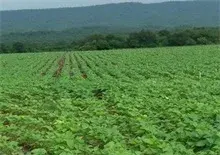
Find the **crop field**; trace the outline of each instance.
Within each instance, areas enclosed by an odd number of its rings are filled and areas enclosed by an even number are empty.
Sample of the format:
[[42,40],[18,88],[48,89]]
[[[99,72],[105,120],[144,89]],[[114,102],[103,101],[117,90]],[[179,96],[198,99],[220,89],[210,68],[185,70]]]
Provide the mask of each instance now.
[[31,155],[107,155],[220,155],[220,47],[216,45],[210,46],[175,47],[161,48],[116,50],[108,51],[74,52],[31,53],[17,54],[0,54],[1,59],[0,76],[0,155]]

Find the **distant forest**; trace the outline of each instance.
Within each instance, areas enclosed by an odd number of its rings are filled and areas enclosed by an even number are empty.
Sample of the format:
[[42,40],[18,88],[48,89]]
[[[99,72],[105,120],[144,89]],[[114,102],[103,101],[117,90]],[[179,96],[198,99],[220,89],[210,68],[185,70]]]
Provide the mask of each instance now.
[[1,17],[0,23],[2,34],[7,34],[11,32],[15,33],[19,32],[42,31],[62,31],[67,29],[87,27],[109,27],[146,28],[153,27],[172,28],[182,26],[205,27],[212,27],[219,26],[219,16],[220,12],[219,5],[219,0],[195,0],[193,1],[172,1],[168,2],[147,4],[137,3],[128,3],[110,4],[94,6],[70,8],[45,9],[33,10],[0,11]]
[[[172,46],[199,45],[216,44],[220,44],[220,36],[219,38],[220,31],[219,27],[213,28],[207,28],[203,27],[201,28],[190,28],[167,30],[168,29],[160,30],[140,30],[136,32],[128,33],[117,33],[101,34],[99,33],[90,35],[81,39],[77,40],[72,39],[64,40],[57,42],[53,42],[42,39],[40,43],[36,43],[31,40],[28,40],[24,42],[17,42],[17,41],[9,43],[0,43],[0,53],[18,53],[31,52],[54,51],[68,51],[73,50],[77,51],[98,50],[123,49],[121,48],[142,48],[147,47],[151,48],[155,47]],[[41,32],[34,32],[37,33],[41,34]],[[16,34],[14,37],[16,38]]]
[[197,0],[193,1],[178,1],[148,4],[136,3],[128,3],[110,4],[94,6],[70,8],[45,9],[31,10],[0,11],[1,15],[0,26],[1,24],[0,35],[0,53],[6,53],[36,52],[47,51],[82,50],[103,50],[127,48],[157,47],[170,46],[198,45],[213,44],[219,44],[220,25],[219,20],[220,9],[219,8],[219,0]]

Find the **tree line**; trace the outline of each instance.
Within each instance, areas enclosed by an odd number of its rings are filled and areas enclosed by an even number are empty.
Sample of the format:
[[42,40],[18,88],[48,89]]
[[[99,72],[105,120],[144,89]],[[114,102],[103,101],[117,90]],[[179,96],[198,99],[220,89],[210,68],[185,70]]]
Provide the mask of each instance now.
[[199,45],[216,44],[220,43],[219,31],[220,32],[219,28],[190,28],[188,29],[166,30],[151,31],[147,30],[142,30],[138,32],[134,32],[126,34],[109,34],[105,35],[101,34],[94,34],[77,41],[73,41],[70,43],[66,41],[61,41],[54,43],[46,42],[42,44],[38,44],[25,42],[15,42],[12,44],[7,44],[1,43],[0,48],[0,53],[17,53],[30,52],[53,51],[75,50],[79,51],[92,50],[108,50],[112,49],[133,48],[141,48],[148,47],[150,48],[155,47],[172,46]]

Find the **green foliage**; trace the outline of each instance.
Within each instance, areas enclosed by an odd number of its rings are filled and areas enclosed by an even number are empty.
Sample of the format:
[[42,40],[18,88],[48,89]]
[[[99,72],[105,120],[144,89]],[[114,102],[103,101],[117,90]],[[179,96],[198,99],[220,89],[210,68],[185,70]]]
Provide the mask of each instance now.
[[188,40],[190,40],[191,39],[188,33],[186,33],[182,31],[180,32],[176,32],[172,34],[169,40],[169,45],[173,45],[176,46],[174,45],[181,46],[186,45]]
[[191,38],[190,38],[186,40],[185,45],[196,45],[197,44],[195,40]]
[[199,37],[201,38],[197,38],[198,45],[199,44],[205,45],[210,44],[210,40],[209,42],[205,37]]
[[[216,28],[192,28],[190,29],[181,29],[169,31],[168,30],[152,31],[141,30],[140,32],[130,33],[127,38],[120,37],[116,35],[93,35],[86,38],[77,42],[76,41],[74,46],[73,44],[74,49],[79,50],[106,50],[110,49],[131,48],[156,47],[159,46],[178,46],[208,44],[213,44],[211,43],[220,44],[219,40],[214,39],[218,33],[219,30]],[[202,36],[206,36],[207,37],[202,37]]]
[[[77,42],[74,42],[73,45],[74,48],[80,50],[101,50],[116,49],[126,47],[126,43],[124,38],[122,37],[110,34],[111,35],[105,35],[107,36],[101,35],[92,35],[84,39]],[[74,45],[75,43],[75,47]]]
[[[83,51],[94,50],[108,50],[112,49],[133,48],[153,47],[164,46],[176,46],[195,45],[218,44],[220,43],[219,36],[219,28],[189,28],[185,29],[183,28],[175,30],[160,30],[156,31],[142,30],[138,32],[126,33],[116,33],[108,34],[107,32],[103,33],[100,28],[98,31],[100,33],[96,34],[90,35],[82,39],[76,40],[69,37],[67,40],[61,36],[68,34],[69,31],[60,32],[56,35],[60,36],[53,36],[58,32],[51,33],[45,33],[52,37],[57,41],[48,40],[48,38],[44,38],[44,33],[42,32],[36,32],[34,33],[40,41],[34,39],[30,37],[29,33],[22,33],[22,36],[28,36],[28,39],[18,43],[18,42],[13,43],[13,40],[20,40],[19,38],[19,34],[13,34],[14,39],[12,37],[10,42],[8,44],[8,38],[4,36],[3,42],[0,46],[0,53],[27,52],[32,52],[51,51],[57,51],[64,50],[62,51],[77,50]],[[86,29],[82,29],[82,31],[90,30],[90,28]],[[75,37],[74,33],[72,38],[76,38]],[[52,36],[49,34],[53,34]]]
[[157,37],[155,33],[150,31],[145,31],[143,30],[137,33],[134,33],[130,34],[129,38],[127,40],[129,47],[135,48],[146,47],[153,47],[157,46]]
[[0,46],[0,53],[5,53],[10,52],[7,50],[9,50],[7,46],[3,43],[1,43]]
[[19,42],[15,42],[12,46],[12,51],[14,51],[16,53],[22,53],[26,51],[24,44]]
[[[163,48],[114,50],[107,52],[100,51],[88,52],[66,52],[1,54],[0,92],[0,154],[7,155],[27,154],[42,155],[46,154],[61,155],[83,154],[96,155],[184,155],[220,155],[220,149],[220,76],[219,68],[220,60],[219,45],[206,46],[172,47]],[[61,66],[60,76],[53,76]],[[85,79],[82,73],[87,75]]]

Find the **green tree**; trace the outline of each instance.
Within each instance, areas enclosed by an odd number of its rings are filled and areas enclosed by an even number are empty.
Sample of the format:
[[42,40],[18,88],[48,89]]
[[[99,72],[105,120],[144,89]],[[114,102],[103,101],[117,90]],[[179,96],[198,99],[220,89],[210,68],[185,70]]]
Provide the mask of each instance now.
[[106,50],[110,49],[110,47],[107,41],[105,40],[99,40],[96,42],[96,46],[98,50]]
[[170,36],[170,31],[166,30],[160,30],[158,33],[159,36]]
[[190,38],[189,32],[185,31],[182,31],[178,32],[174,32],[174,33],[170,35],[169,40],[169,45],[172,46],[180,46],[187,45],[187,40],[191,39]]
[[12,48],[14,52],[19,53],[26,52],[26,50],[24,44],[19,42],[15,42],[12,46]]
[[199,37],[201,38],[197,38],[197,43],[199,44],[206,45],[212,43],[205,37]]
[[8,53],[9,51],[8,45],[7,47],[4,43],[1,43],[0,46],[0,53]]
[[186,40],[185,44],[188,45],[196,45],[197,44],[195,40],[191,38],[190,38]]
[[134,48],[135,47],[153,47],[157,46],[157,37],[155,33],[151,31],[149,31],[141,30],[141,31],[137,33],[133,33],[129,35],[129,37],[127,41],[130,47]]

